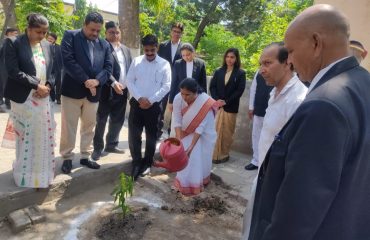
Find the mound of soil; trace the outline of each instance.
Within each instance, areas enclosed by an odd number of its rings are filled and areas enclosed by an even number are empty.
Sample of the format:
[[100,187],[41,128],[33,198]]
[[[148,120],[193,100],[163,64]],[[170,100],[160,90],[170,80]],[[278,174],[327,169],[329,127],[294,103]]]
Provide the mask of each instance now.
[[223,214],[228,211],[227,210],[227,206],[226,202],[221,199],[220,197],[213,195],[203,198],[199,197],[195,197],[193,201],[194,206],[194,210],[196,213],[203,212],[204,212],[212,216],[216,214]]
[[142,211],[137,213],[131,213],[125,216],[120,213],[115,213],[103,219],[102,220],[100,229],[96,233],[96,237],[103,240],[120,239],[125,239],[138,240],[143,238],[144,233],[143,229],[145,229],[153,223],[150,220],[146,219],[146,215]]
[[156,176],[152,176],[151,180],[155,179],[156,182],[161,184],[160,190],[153,185],[139,183],[135,185],[134,196],[132,200],[129,204],[132,210],[131,213],[123,217],[121,213],[113,210],[113,205],[105,208],[99,212],[85,224],[81,228],[79,239],[91,239],[114,240],[118,239],[133,240],[141,239],[152,240],[172,239],[177,240],[200,239],[198,240],[211,239],[219,240],[230,239],[240,239],[242,216],[245,206],[234,197],[229,195],[229,188],[216,179],[211,182],[202,193],[196,196],[192,197],[183,196],[182,194],[171,189],[173,175],[167,174],[165,178],[163,174]]

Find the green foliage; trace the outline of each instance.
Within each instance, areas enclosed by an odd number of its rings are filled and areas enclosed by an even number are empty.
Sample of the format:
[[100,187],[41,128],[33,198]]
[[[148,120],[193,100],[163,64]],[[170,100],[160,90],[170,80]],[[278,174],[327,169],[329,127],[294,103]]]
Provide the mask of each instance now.
[[255,73],[259,67],[259,58],[262,51],[265,46],[272,42],[283,41],[285,32],[289,24],[294,18],[297,15],[303,10],[313,4],[313,0],[276,0],[267,4],[266,13],[262,20],[259,28],[247,36],[246,40],[248,44],[247,46],[246,53],[243,57],[243,61],[247,62],[248,64],[244,66],[247,72],[247,78],[252,79]]
[[[241,57],[246,54],[247,41],[244,38],[239,36],[235,36],[232,32],[225,29],[225,27],[217,24],[209,26],[205,31],[205,36],[201,39],[199,51],[201,56],[206,62],[206,66],[208,75],[211,75],[215,69],[221,66],[223,61],[223,56],[225,52],[228,48],[234,47],[239,49]],[[244,67],[247,64],[242,57],[242,63]]]
[[17,18],[17,22],[18,28],[22,31],[27,27],[27,23],[26,18],[28,14],[32,12],[39,13],[43,14],[49,21],[49,27],[50,31],[56,33],[60,38],[66,29],[70,29],[72,26],[72,17],[67,16],[64,11],[64,5],[62,0],[16,0],[16,8],[15,10]]
[[169,26],[174,22],[175,14],[173,10],[174,8],[174,0],[146,0],[140,2],[140,17],[139,15],[140,21],[140,32],[141,36],[151,33],[155,33],[160,40],[167,37],[169,33]]
[[74,29],[77,29],[82,28],[86,16],[89,12],[98,11],[98,9],[96,5],[92,5],[92,3],[87,4],[87,1],[85,0],[75,0],[75,5],[73,13],[73,25]]
[[121,173],[119,177],[119,181],[117,185],[115,186],[113,191],[112,194],[114,198],[114,202],[118,201],[118,206],[115,208],[121,208],[122,212],[124,216],[131,211],[128,205],[126,205],[126,198],[133,195],[133,191],[134,181],[132,177],[128,176],[123,173]]

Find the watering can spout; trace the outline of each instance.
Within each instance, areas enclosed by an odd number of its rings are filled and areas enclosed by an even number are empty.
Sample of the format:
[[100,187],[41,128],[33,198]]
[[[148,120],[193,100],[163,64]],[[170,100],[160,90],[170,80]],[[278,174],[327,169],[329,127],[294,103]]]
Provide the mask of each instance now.
[[165,161],[160,162],[162,161],[155,161],[153,165],[153,166],[157,167],[166,168],[168,167],[168,163]]

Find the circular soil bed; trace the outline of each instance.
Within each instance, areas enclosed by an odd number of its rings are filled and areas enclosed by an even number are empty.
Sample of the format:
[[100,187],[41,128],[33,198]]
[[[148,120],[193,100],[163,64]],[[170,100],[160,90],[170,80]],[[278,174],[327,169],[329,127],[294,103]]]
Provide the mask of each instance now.
[[123,239],[127,240],[146,239],[158,240],[169,239],[197,239],[201,240],[208,239],[240,239],[241,226],[242,222],[242,214],[244,210],[244,204],[236,197],[230,195],[230,189],[221,182],[214,179],[205,189],[205,191],[198,195],[193,197],[187,197],[171,189],[173,174],[161,174],[147,178],[140,182],[135,184],[134,196],[130,198],[128,204],[131,208],[131,212],[124,217],[118,210],[114,210],[114,205],[108,204],[102,208],[92,217],[80,227],[79,239],[99,239],[108,240]]

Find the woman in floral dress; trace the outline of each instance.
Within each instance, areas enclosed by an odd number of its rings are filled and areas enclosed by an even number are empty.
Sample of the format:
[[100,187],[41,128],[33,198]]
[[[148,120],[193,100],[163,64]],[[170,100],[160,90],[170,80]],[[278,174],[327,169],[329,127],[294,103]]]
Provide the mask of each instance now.
[[28,25],[26,33],[15,38],[6,40],[5,60],[7,69],[9,75],[7,85],[5,89],[5,96],[11,100],[11,112],[10,117],[15,135],[16,159],[13,164],[13,174],[16,185],[21,187],[38,188],[48,188],[54,178],[54,170],[55,166],[54,153],[54,143],[55,124],[52,113],[51,104],[49,100],[49,92],[54,83],[53,70],[53,59],[51,45],[44,39],[48,29],[48,20],[40,14],[33,13],[27,16]]

